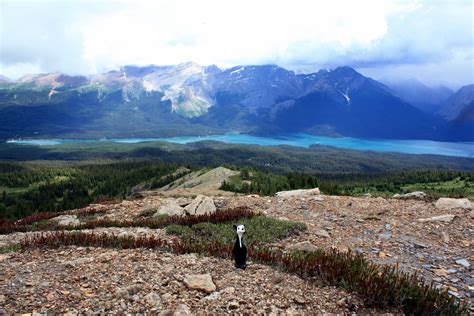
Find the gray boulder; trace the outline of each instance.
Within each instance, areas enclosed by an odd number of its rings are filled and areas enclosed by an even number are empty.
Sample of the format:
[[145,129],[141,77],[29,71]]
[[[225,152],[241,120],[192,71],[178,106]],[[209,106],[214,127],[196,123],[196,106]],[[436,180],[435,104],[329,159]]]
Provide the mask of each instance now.
[[196,215],[211,214],[215,212],[216,211],[216,207],[212,199],[209,197],[202,195],[198,195],[191,203],[184,208],[187,214],[192,215]]
[[55,221],[57,222],[59,226],[75,226],[80,224],[80,222],[77,217],[76,215],[60,215],[62,216],[58,216],[51,219],[51,221]]
[[445,210],[458,209],[456,208],[465,209],[472,209],[473,207],[471,202],[466,198],[457,199],[455,198],[441,198],[436,201],[435,206],[438,209]]
[[413,192],[412,192],[404,194],[396,194],[392,197],[394,198],[401,199],[416,199],[423,200],[427,198],[427,194],[421,191],[415,191]]
[[185,209],[179,205],[177,201],[174,199],[166,199],[162,201],[162,202],[156,213],[153,215],[154,217],[162,215],[176,216],[180,216],[185,215]]
[[276,193],[275,196],[282,198],[301,197],[312,196],[321,194],[319,188],[314,188],[312,189],[302,189],[286,191],[281,191]]

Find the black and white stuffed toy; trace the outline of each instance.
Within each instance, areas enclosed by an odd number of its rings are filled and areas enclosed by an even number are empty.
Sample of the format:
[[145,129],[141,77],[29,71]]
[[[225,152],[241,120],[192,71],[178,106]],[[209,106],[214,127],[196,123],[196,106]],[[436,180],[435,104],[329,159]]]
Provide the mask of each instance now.
[[247,250],[246,246],[245,246],[243,238],[243,234],[245,233],[245,226],[241,224],[239,225],[233,225],[233,227],[236,231],[237,235],[235,243],[233,249],[233,253],[235,261],[235,268],[246,269]]

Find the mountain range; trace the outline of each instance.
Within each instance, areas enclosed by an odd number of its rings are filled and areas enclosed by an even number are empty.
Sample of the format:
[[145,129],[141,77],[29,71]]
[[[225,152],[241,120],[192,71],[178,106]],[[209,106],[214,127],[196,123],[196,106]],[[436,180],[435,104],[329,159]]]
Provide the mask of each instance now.
[[414,80],[387,85],[367,77],[347,66],[306,74],[299,74],[275,65],[239,66],[222,70],[215,66],[203,66],[191,62],[170,66],[125,66],[110,72],[86,77],[53,73],[24,76],[16,81],[0,76],[0,139],[23,137],[99,138],[104,137],[144,137],[215,134],[229,132],[240,132],[256,134],[276,134],[304,132],[322,135],[401,139],[429,139],[459,141],[474,140],[474,85],[465,86],[455,92],[444,87],[430,88]]

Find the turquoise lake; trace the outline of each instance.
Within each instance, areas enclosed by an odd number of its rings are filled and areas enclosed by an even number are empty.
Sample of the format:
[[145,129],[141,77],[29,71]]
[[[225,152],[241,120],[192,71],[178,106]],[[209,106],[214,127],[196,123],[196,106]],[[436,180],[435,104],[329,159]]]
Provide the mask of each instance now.
[[162,138],[133,138],[113,139],[91,140],[65,139],[37,139],[9,140],[8,143],[12,143],[45,146],[46,145],[57,145],[66,143],[83,142],[92,142],[111,141],[121,143],[134,143],[160,141],[164,141],[183,144],[206,140],[212,140],[230,143],[249,144],[255,144],[264,146],[277,145],[288,145],[304,147],[308,147],[314,144],[326,145],[359,150],[367,150],[387,152],[394,152],[416,154],[433,154],[453,156],[474,157],[474,142],[442,142],[426,140],[398,140],[376,139],[363,139],[346,137],[338,138],[311,135],[302,133],[287,135],[270,136],[264,137],[233,133],[231,134],[204,136],[189,136]]

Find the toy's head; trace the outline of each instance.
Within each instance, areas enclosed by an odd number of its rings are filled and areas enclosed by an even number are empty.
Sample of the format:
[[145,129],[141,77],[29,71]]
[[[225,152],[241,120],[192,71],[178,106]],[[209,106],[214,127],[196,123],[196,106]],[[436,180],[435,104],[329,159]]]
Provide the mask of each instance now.
[[238,235],[242,236],[245,232],[245,226],[242,224],[238,224],[240,225],[233,225],[233,227],[236,231]]

